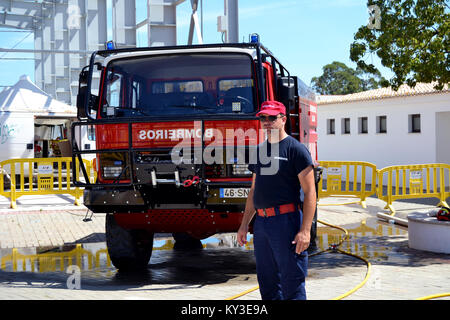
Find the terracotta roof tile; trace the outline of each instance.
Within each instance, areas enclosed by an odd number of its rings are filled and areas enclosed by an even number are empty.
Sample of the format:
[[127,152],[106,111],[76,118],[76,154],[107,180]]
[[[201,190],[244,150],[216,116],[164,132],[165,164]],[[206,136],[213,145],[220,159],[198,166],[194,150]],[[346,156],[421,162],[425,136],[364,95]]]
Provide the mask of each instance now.
[[412,96],[428,94],[445,93],[450,93],[449,85],[444,86],[443,90],[439,91],[433,88],[436,83],[417,83],[415,87],[413,88],[405,84],[399,87],[398,91],[394,91],[391,87],[382,88],[365,91],[352,94],[342,95],[320,95],[316,96],[316,101],[318,105],[331,104],[350,102],[357,101],[374,100],[386,98],[406,96]]

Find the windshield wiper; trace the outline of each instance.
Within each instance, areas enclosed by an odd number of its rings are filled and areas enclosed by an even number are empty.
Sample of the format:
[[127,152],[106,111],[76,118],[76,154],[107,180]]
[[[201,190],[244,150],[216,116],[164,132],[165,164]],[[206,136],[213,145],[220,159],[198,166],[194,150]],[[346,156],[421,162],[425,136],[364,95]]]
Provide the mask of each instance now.
[[150,116],[150,114],[148,114],[140,109],[136,109],[121,107],[115,107],[114,106],[115,110],[126,111],[130,112],[132,116],[133,115],[139,114],[141,115]]
[[151,115],[145,112],[140,109],[131,109],[133,113],[136,112],[142,115],[149,116]]
[[182,104],[184,105],[169,105],[168,108],[172,107],[179,108],[184,108],[204,110],[212,110],[214,111],[218,109],[216,106],[212,106],[198,105],[186,105]]

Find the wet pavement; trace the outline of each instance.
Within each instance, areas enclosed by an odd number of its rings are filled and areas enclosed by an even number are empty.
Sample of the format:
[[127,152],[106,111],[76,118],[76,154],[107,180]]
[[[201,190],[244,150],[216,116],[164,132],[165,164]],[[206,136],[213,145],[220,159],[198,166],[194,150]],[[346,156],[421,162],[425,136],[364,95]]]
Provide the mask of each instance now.
[[[91,300],[223,300],[257,286],[251,235],[247,247],[238,247],[234,234],[217,235],[201,241],[205,249],[183,252],[173,250],[173,239],[167,234],[158,234],[155,240],[153,253],[147,269],[142,272],[127,273],[119,272],[112,266],[108,258],[104,236],[104,215],[95,214],[91,221],[83,222],[86,213],[84,208],[77,209],[69,203],[67,207],[47,206],[43,211],[31,206],[16,210],[6,209],[0,211],[0,300],[18,299],[29,300]],[[375,213],[383,211],[382,203],[377,199],[368,199],[368,209],[363,209],[357,204],[319,207],[319,219],[346,228],[350,238],[341,244],[340,249],[362,257],[371,263],[372,271],[365,285],[344,299],[349,300],[408,300],[439,293],[450,292],[450,255],[415,250],[408,247],[408,228],[378,220]],[[329,300],[347,292],[363,281],[369,268],[362,260],[337,252],[325,252],[310,257],[307,283],[308,298],[312,300]],[[325,250],[342,239],[344,232],[319,223],[316,253]],[[397,214],[404,217],[410,211],[430,210],[432,206],[424,204],[400,203]],[[260,293],[256,290],[238,298],[240,300],[260,300]]]
[[[160,248],[155,240],[155,248],[148,268],[140,272],[118,272],[110,263],[105,252],[106,243],[89,243],[81,245],[81,250],[74,248],[69,251],[54,250],[46,253],[24,255],[20,256],[19,263],[14,267],[12,261],[7,262],[0,272],[0,298],[39,298],[31,294],[36,289],[46,289],[44,298],[65,299],[90,299],[95,292],[95,299],[194,299],[197,293],[197,299],[205,299],[201,292],[203,288],[217,286],[230,282],[238,282],[245,281],[255,283],[255,266],[251,250],[222,248],[198,250],[187,252],[179,252],[171,249],[173,241],[168,240]],[[68,274],[67,269],[69,265],[73,265],[78,272],[79,281],[78,286],[75,279],[76,272]],[[30,257],[35,258],[33,271],[31,264]],[[9,260],[7,254],[2,257]],[[64,268],[60,267],[63,260]],[[24,267],[23,260],[27,260]],[[71,288],[76,290],[67,290]]]

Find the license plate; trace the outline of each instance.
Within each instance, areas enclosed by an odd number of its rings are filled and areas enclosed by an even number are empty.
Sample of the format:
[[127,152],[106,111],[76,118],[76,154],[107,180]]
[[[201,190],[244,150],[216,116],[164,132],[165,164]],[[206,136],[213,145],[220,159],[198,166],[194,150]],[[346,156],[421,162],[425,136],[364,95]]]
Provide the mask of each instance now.
[[221,188],[220,191],[220,198],[247,198],[250,188]]

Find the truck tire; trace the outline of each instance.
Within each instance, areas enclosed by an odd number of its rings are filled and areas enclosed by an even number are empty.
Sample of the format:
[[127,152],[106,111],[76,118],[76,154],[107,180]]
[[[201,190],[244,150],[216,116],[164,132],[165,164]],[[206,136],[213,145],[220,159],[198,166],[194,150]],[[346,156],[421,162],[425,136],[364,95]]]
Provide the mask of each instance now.
[[203,246],[200,240],[194,237],[187,233],[183,232],[179,232],[175,233],[171,233],[175,241],[174,247],[173,249],[178,251],[193,250],[203,249]]
[[152,253],[153,243],[153,234],[145,230],[127,230],[118,225],[113,214],[107,214],[105,221],[106,240],[108,252],[112,263],[115,267],[121,271],[140,270],[145,269],[149,262]]

